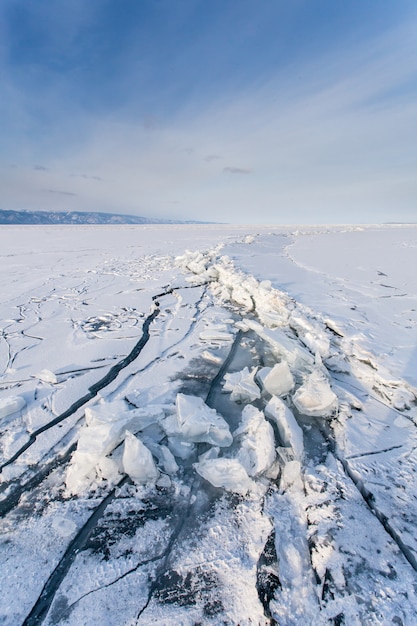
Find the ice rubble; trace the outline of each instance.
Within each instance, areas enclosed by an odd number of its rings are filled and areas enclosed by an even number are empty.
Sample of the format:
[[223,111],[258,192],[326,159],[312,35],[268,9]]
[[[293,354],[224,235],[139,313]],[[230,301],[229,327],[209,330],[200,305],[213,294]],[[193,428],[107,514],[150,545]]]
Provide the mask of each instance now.
[[311,353],[298,344],[295,340],[291,338],[280,328],[267,328],[257,321],[250,319],[245,319],[245,321],[236,325],[243,330],[253,330],[265,343],[269,345],[272,353],[277,359],[286,361],[291,368],[305,370],[311,369],[314,365],[315,359]]
[[[79,492],[97,477],[115,477],[121,470],[138,483],[156,483],[160,472],[173,476],[179,469],[177,461],[190,459],[197,451],[197,444],[204,443],[216,448],[194,465],[197,472],[215,486],[245,494],[251,487],[253,478],[265,473],[275,463],[276,455],[273,429],[270,422],[275,424],[285,449],[291,450],[292,457],[298,464],[303,454],[303,434],[292,413],[279,397],[288,395],[295,387],[294,375],[304,377],[304,382],[293,394],[292,400],[298,411],[308,416],[330,416],[337,407],[337,398],[330,386],[321,360],[330,356],[330,344],[318,326],[295,310],[295,303],[284,294],[272,288],[268,281],[258,282],[255,278],[236,271],[230,259],[218,256],[218,248],[210,253],[188,253],[177,259],[177,265],[193,273],[198,282],[210,282],[212,290],[221,299],[234,303],[256,315],[258,319],[248,318],[234,325],[238,328],[256,333],[267,345],[276,363],[270,368],[244,368],[238,372],[226,374],[223,389],[230,392],[232,401],[247,403],[261,401],[262,393],[272,396],[264,413],[249,404],[243,410],[241,423],[233,437],[226,421],[201,398],[177,392],[174,409],[168,390],[163,393],[164,401],[154,392],[148,397],[146,390],[133,400],[142,408],[129,410],[123,401],[86,408],[86,424],[81,431],[77,449],[73,456],[66,483],[71,493]],[[234,338],[227,325],[208,326],[198,334],[201,342],[229,342]],[[232,458],[218,457],[216,450],[230,447],[235,436],[237,446]],[[109,455],[124,441],[123,459],[117,463]],[[155,404],[157,398],[165,404]],[[205,351],[205,358],[213,358]],[[298,338],[291,336],[294,329]],[[167,445],[161,443],[165,437]]]
[[[175,457],[185,460],[195,452],[197,443],[206,443],[214,446],[227,447],[231,445],[233,438],[227,423],[214,409],[209,408],[201,398],[178,393],[176,397],[175,413],[169,405],[151,404],[144,408],[128,409],[125,401],[118,401],[108,404],[102,403],[92,407],[87,407],[85,412],[86,422],[80,433],[77,449],[74,454],[66,478],[66,485],[71,493],[80,493],[98,477],[110,479],[118,474],[119,469],[130,476],[133,481],[139,483],[152,483],[158,479],[159,472],[152,457],[157,459],[159,467],[165,474],[174,475],[179,469]],[[123,463],[120,468],[108,455],[124,441]],[[159,443],[166,436],[168,440],[168,446]],[[140,439],[134,436],[138,431],[142,433]]]
[[126,431],[130,430],[136,432],[144,430],[165,415],[158,405],[129,410],[124,401],[117,401],[110,404],[104,403],[91,407],[87,407],[85,411],[86,422],[80,433],[77,449],[74,454],[67,472],[66,483],[67,487],[71,493],[77,493],[83,490],[91,481],[94,477],[96,468],[103,458],[109,454],[123,441]]

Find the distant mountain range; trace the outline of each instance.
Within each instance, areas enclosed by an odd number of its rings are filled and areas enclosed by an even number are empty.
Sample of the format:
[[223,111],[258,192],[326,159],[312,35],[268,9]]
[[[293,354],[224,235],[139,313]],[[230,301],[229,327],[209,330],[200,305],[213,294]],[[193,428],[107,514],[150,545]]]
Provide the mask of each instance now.
[[71,212],[46,211],[6,210],[0,210],[0,224],[21,224],[25,225],[44,224],[147,224],[202,224],[207,222],[192,221],[168,220],[110,213],[88,212],[75,211]]

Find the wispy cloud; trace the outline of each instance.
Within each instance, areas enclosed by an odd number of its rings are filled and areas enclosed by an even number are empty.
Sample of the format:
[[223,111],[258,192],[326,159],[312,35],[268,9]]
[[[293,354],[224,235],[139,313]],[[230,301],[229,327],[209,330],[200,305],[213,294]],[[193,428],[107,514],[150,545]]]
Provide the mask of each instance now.
[[103,181],[103,179],[99,176],[83,174],[71,174],[69,175],[73,178],[81,178],[87,180]]
[[232,166],[228,166],[223,168],[223,172],[233,174],[243,175],[247,175],[252,173],[252,170],[248,168],[244,168]]
[[76,193],[67,191],[52,189],[44,189],[41,191],[43,191],[50,194],[56,194],[64,196],[73,196],[73,197],[77,195]]
[[[71,83],[64,72],[41,89],[28,92],[8,67],[2,87],[5,129],[9,118],[12,131],[4,137],[4,156],[20,167],[0,169],[1,203],[48,205],[45,188],[51,196],[50,205],[70,202],[70,195],[82,201],[85,208],[137,212],[160,215],[173,198],[181,198],[181,215],[174,216],[192,220],[196,210],[213,220],[270,221],[287,218],[296,221],[388,221],[392,215],[403,221],[416,210],[417,132],[417,21],[414,12],[407,21],[383,32],[352,40],[354,45],[334,45],[309,59],[297,57],[274,70],[251,72],[252,80],[229,89],[214,81],[210,92],[196,90],[163,111],[153,112],[136,88],[130,94],[130,102],[113,102],[113,110],[82,102],[83,89],[78,90],[75,104],[67,97]],[[153,98],[168,101],[162,82],[154,87]],[[128,85],[133,71],[120,64],[121,79]],[[133,66],[151,81],[150,68]],[[41,164],[42,176],[33,171],[33,162]],[[188,48],[178,52],[186,62]]]

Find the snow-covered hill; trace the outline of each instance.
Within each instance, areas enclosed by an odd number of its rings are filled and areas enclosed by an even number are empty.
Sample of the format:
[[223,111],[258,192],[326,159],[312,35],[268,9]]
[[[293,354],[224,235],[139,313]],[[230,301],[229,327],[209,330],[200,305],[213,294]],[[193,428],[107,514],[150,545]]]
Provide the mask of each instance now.
[[0,210],[0,224],[26,224],[30,225],[35,224],[114,224],[151,224],[202,223],[204,222],[193,221],[183,222],[179,220],[170,220],[120,214],[116,213],[86,212],[78,211],[64,212],[56,211]]
[[417,619],[416,573],[417,327],[417,227],[314,227],[146,226],[42,228],[33,239],[31,229],[7,226],[0,230],[0,287],[2,291],[0,353],[1,544],[0,557],[1,578],[0,621],[5,624],[137,625],[254,624],[414,624]]

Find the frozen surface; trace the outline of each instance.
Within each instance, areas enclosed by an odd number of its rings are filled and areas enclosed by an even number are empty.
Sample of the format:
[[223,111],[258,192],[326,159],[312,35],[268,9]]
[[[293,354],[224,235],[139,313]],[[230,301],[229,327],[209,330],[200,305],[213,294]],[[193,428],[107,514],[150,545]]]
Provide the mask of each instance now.
[[134,226],[106,227],[14,227],[0,229],[0,404],[1,624],[92,626],[230,624],[246,625],[415,624],[417,620],[416,576],[417,572],[417,399],[417,226],[322,227]]

